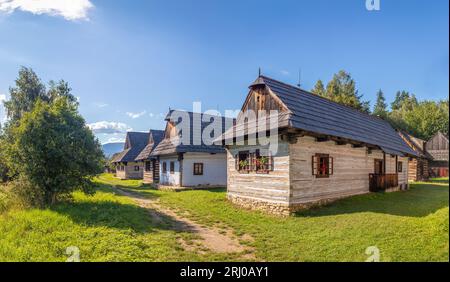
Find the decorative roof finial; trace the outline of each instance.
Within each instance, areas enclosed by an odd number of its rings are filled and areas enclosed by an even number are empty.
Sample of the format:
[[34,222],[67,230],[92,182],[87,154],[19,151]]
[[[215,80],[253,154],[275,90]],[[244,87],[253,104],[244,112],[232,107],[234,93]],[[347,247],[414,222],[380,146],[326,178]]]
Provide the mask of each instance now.
[[261,74],[261,67],[259,67],[259,69],[258,73],[259,73],[258,75],[260,78]]

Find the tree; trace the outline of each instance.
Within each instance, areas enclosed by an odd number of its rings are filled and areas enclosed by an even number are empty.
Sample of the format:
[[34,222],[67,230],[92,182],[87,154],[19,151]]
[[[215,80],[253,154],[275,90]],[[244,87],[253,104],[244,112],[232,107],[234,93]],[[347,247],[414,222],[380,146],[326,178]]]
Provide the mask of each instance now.
[[409,110],[410,110],[415,106],[419,103],[418,102],[414,94],[411,94],[407,91],[401,90],[403,91],[397,91],[395,98],[395,99],[391,104],[391,108],[394,112],[394,110],[399,110],[403,107],[405,107]]
[[406,131],[417,137],[427,140],[433,136],[436,132],[440,131],[448,135],[449,121],[448,100],[436,102],[434,101],[424,101],[418,102],[413,100],[415,99],[405,99],[400,108],[389,113],[388,119],[395,128],[401,129]]
[[10,123],[14,123],[22,117],[24,113],[32,111],[36,101],[40,100],[43,102],[50,103],[59,97],[66,97],[70,103],[77,104],[76,98],[70,93],[71,89],[65,81],[61,80],[57,83],[53,81],[49,81],[49,91],[47,92],[45,86],[35,72],[30,68],[22,67],[19,71],[19,75],[15,82],[16,86],[9,89],[11,99],[5,102],[4,104],[8,118]]
[[321,96],[323,96],[331,100],[344,105],[350,106],[361,111],[369,113],[370,112],[369,105],[369,101],[362,101],[362,95],[358,95],[358,91],[356,88],[356,84],[350,74],[343,70],[342,70],[335,74],[334,73],[332,80],[327,83],[326,89],[322,91],[323,87],[323,83],[319,80],[316,85],[312,92]]
[[68,195],[77,188],[87,192],[91,191],[92,185],[91,178],[102,171],[103,154],[99,143],[85,123],[84,119],[79,114],[77,108],[68,97],[58,97],[51,104],[38,99],[33,107],[33,111],[23,113],[22,117],[15,126],[10,129],[10,134],[5,154],[11,173],[25,179],[42,194],[45,206],[54,204],[60,196]]
[[381,89],[377,92],[377,94],[376,103],[373,110],[373,114],[380,117],[385,118],[386,118],[388,113],[387,108],[386,100],[385,99],[384,94]]
[[36,101],[40,99],[46,102],[47,98],[44,85],[36,74],[31,68],[22,67],[19,71],[19,76],[15,82],[16,86],[9,89],[10,95],[11,96],[10,100],[5,102],[4,104],[6,111],[8,117],[12,123],[20,119],[25,112],[31,111]]
[[312,90],[310,91],[313,93],[320,96],[325,97],[326,95],[325,87],[324,86],[323,82],[319,79]]

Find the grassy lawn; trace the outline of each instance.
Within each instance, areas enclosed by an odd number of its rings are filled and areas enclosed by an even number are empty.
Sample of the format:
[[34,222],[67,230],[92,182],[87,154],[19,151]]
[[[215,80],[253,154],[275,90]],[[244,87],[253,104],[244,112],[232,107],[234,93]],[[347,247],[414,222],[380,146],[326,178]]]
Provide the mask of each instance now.
[[197,253],[184,250],[178,242],[180,237],[188,241],[196,236],[190,233],[173,231],[164,224],[156,224],[151,221],[146,210],[137,206],[127,198],[113,194],[108,185],[116,185],[137,192],[146,197],[157,199],[161,205],[175,209],[181,214],[207,226],[231,227],[237,235],[245,235],[251,239],[242,243],[253,247],[256,260],[273,261],[366,261],[365,249],[370,246],[376,246],[380,251],[380,261],[449,261],[449,211],[448,204],[449,198],[448,179],[432,183],[415,183],[410,191],[384,194],[371,194],[353,197],[323,208],[300,213],[290,218],[279,218],[236,208],[225,200],[225,191],[215,189],[198,191],[171,192],[154,190],[138,181],[120,181],[108,175],[101,175],[97,181],[101,185],[97,193],[91,197],[76,193],[74,202],[62,204],[48,210],[13,211],[0,215],[0,260],[27,261],[37,260],[62,261],[66,260],[65,247],[79,246],[82,261],[181,261],[236,260],[240,257],[233,254]]

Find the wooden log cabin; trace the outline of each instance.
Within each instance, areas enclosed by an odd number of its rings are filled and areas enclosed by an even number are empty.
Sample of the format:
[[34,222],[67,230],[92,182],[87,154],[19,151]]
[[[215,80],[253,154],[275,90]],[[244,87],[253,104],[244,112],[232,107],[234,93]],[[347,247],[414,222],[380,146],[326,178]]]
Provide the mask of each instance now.
[[151,153],[162,140],[164,137],[164,130],[153,130],[153,129],[149,131],[149,135],[147,144],[143,150],[139,154],[136,158],[135,161],[139,163],[139,165],[143,167],[143,182],[148,184],[159,183],[159,162],[157,158],[151,156]]
[[403,131],[399,131],[400,135],[407,145],[417,153],[418,157],[416,158],[410,158],[408,166],[408,182],[423,181],[427,181],[429,178],[429,163],[432,159],[431,155],[426,151],[425,147],[426,141],[419,138],[413,136]]
[[[243,105],[236,124],[218,139],[227,148],[227,172],[228,176],[227,197],[232,203],[245,208],[261,210],[271,213],[286,215],[298,210],[325,203],[344,197],[378,191],[390,191],[408,188],[408,166],[409,158],[418,156],[402,139],[396,131],[386,121],[318,96],[291,85],[260,75],[252,85]],[[268,139],[263,137],[270,131],[277,132]]]
[[430,173],[432,177],[448,177],[449,163],[449,142],[448,137],[441,132],[437,132],[434,136],[427,141],[425,146],[428,154],[431,155],[432,159],[429,164],[430,169]]
[[[223,134],[225,129],[233,126],[233,119],[227,119],[223,117],[177,110],[170,110],[166,117],[166,127],[164,133],[164,138],[152,152],[150,156],[158,159],[160,168],[159,175],[159,187],[169,186],[174,187],[222,187],[226,186],[227,180],[227,171],[226,166],[227,162],[225,149],[220,145],[213,144],[213,140]],[[214,128],[215,129],[206,133],[204,132]]]
[[149,133],[145,132],[127,132],[126,139],[123,151],[118,154],[113,158],[111,162],[115,165],[116,171],[115,176],[120,179],[143,179],[143,163],[135,160],[139,153],[144,149],[147,144],[149,136]]

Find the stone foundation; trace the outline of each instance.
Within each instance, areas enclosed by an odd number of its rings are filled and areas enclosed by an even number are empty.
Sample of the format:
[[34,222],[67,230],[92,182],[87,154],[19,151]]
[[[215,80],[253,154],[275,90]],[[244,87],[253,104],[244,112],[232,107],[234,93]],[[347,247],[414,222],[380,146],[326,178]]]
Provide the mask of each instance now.
[[296,212],[325,206],[343,198],[347,198],[348,197],[332,198],[319,200],[303,203],[293,203],[287,204],[262,201],[254,199],[246,198],[228,194],[227,198],[230,202],[239,207],[250,210],[255,210],[264,212],[270,214],[280,216],[288,216],[292,215]]
[[227,199],[235,205],[245,209],[252,210],[256,210],[275,215],[283,216],[287,216],[291,213],[288,204],[281,203],[267,202],[254,199],[246,198],[241,197],[227,194]]

